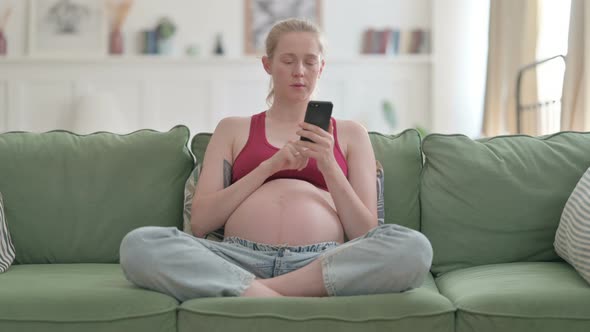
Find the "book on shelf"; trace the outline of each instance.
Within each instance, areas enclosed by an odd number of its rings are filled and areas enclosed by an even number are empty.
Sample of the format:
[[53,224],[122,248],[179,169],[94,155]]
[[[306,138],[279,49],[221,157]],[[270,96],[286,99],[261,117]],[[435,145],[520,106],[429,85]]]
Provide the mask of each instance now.
[[400,34],[400,30],[396,29],[394,30],[392,30],[392,43],[390,49],[390,54],[397,54],[400,52],[399,47]]
[[381,54],[386,54],[389,49],[390,49],[392,42],[392,29],[385,29],[381,31],[378,40],[379,38],[379,44],[378,53]]
[[430,54],[431,52],[431,34],[429,30],[422,30],[422,40],[419,47],[418,52],[418,53],[425,54]]
[[378,29],[368,28],[363,32],[362,49],[362,54],[430,54],[430,31],[425,29],[406,29],[390,28]]
[[371,45],[372,43],[372,37],[374,33],[374,29],[367,29],[366,31],[365,29],[363,36],[363,40],[362,53],[364,54],[368,54],[372,53]]
[[401,30],[399,44],[400,42],[399,49],[399,54],[411,54],[410,50],[412,41],[411,42],[412,35],[410,30]]

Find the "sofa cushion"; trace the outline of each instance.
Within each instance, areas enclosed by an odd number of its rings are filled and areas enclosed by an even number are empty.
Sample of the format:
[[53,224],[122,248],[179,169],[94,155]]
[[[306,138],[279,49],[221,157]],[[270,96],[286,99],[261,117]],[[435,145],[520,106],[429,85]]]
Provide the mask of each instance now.
[[477,141],[461,135],[428,135],[423,142],[425,161],[421,185],[422,231],[431,241],[434,251],[432,271],[437,275],[455,269],[479,265],[525,261],[541,261],[560,260],[553,248],[553,242],[563,207],[579,179],[590,164],[590,133],[565,132],[538,138],[520,135],[514,136],[501,136]]
[[495,331],[512,332],[522,332],[587,331],[590,324],[590,288],[571,266],[564,262],[527,262],[523,263],[511,263],[473,267],[449,272],[436,279],[441,294],[449,298],[457,308],[456,332],[468,331],[489,332]]
[[430,274],[423,286],[403,293],[363,296],[316,298],[276,298],[272,299],[250,298],[205,298],[186,301],[179,307],[178,328],[180,332],[189,331],[277,331],[278,325],[281,332],[296,331],[429,331],[454,331],[454,309],[449,300],[439,294]]
[[420,134],[414,129],[409,129],[395,135],[386,135],[371,131],[369,135],[376,158],[383,166],[384,176],[384,183],[385,223],[402,225],[416,230],[420,230],[420,212],[419,193],[420,175],[422,168],[422,154],[420,146],[421,140]]
[[2,194],[0,191],[0,273],[5,272],[11,265],[14,260],[15,256],[15,250],[11,238],[9,230],[6,223],[3,201]]
[[176,331],[176,311],[178,303],[174,298],[158,293],[137,288],[126,280],[118,264],[37,264],[33,265],[16,265],[6,272],[0,275],[0,331],[143,331]]
[[554,244],[555,249],[559,256],[563,258],[574,267],[587,282],[590,283],[590,167],[584,174],[578,183],[569,198],[563,211],[558,229],[556,233]]
[[126,135],[101,132],[88,135],[78,135],[63,131],[54,131],[45,133],[13,132],[0,134],[0,184],[5,200],[10,202],[6,210],[16,254],[16,263],[117,263],[120,242],[126,233],[136,228],[149,225],[182,227],[182,205],[184,184],[194,164],[187,146],[189,131],[185,126],[178,126],[167,132],[142,130]]
[[[383,199],[384,203],[385,223],[394,223],[417,230],[420,228],[419,184],[422,165],[422,154],[420,148],[420,135],[415,129],[409,129],[397,135],[385,135],[375,132],[369,134],[376,158],[383,167],[384,189]],[[199,133],[192,139],[191,148],[198,162],[202,162],[207,145],[211,137],[211,133]]]

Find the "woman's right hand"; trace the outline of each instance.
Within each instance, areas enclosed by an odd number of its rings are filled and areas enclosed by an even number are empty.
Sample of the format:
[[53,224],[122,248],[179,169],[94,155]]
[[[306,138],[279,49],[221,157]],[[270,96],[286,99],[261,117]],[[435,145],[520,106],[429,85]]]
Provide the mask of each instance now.
[[273,170],[273,174],[280,171],[284,170],[295,169],[300,170],[306,167],[309,159],[308,157],[304,157],[300,150],[303,149],[292,141],[290,141],[270,158],[267,161],[270,165],[271,170]]

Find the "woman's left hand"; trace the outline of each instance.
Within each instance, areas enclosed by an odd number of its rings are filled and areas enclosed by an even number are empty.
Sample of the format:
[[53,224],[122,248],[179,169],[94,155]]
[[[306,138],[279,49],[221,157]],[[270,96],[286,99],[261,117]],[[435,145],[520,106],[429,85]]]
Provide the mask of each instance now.
[[304,157],[313,158],[315,159],[319,170],[324,174],[335,166],[337,166],[333,151],[334,147],[333,126],[330,120],[329,130],[328,132],[317,126],[303,122],[298,125],[302,128],[296,132],[300,136],[305,137],[313,141],[311,142],[300,140],[295,143],[302,148],[300,150]]

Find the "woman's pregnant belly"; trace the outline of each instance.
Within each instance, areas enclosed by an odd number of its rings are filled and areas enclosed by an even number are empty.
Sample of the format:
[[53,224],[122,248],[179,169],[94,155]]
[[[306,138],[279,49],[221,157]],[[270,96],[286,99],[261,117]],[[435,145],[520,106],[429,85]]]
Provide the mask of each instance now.
[[340,243],[344,242],[344,233],[330,194],[303,180],[291,179],[277,179],[264,184],[243,201],[232,214],[225,225],[225,236],[230,237],[234,236],[256,242],[270,244],[304,245],[322,242],[335,241]]

